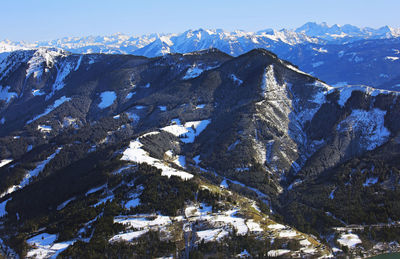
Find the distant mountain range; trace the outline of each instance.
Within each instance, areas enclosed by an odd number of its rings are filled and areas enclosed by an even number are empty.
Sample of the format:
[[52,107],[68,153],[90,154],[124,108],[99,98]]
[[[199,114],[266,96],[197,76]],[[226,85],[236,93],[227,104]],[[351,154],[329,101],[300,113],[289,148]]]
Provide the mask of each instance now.
[[79,54],[99,53],[114,54],[130,54],[150,57],[154,57],[171,53],[186,53],[211,48],[216,48],[232,56],[238,56],[253,49],[262,48],[269,50],[277,54],[280,58],[290,61],[304,71],[323,80],[332,85],[366,85],[389,90],[400,90],[400,64],[399,59],[400,29],[385,26],[378,29],[366,28],[360,28],[350,25],[341,26],[337,25],[329,26],[325,23],[319,24],[310,22],[294,30],[283,29],[279,30],[268,29],[256,32],[213,30],[191,30],[178,34],[153,34],[136,37],[120,34],[108,36],[68,37],[50,41],[29,43],[21,42],[13,42],[5,40],[0,42],[0,64],[6,52],[24,49],[35,49],[41,47],[53,47]]

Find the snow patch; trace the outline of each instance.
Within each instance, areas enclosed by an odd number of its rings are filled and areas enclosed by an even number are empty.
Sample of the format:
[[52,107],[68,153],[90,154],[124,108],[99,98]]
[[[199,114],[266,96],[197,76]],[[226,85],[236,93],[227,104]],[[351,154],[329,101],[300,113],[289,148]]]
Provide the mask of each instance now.
[[218,229],[212,229],[199,231],[195,232],[199,239],[199,241],[204,240],[204,242],[218,241],[229,234],[230,233],[221,228],[216,228]]
[[180,138],[182,142],[187,143],[193,143],[196,137],[210,124],[211,120],[207,120],[197,121],[187,122],[183,125],[182,126],[180,122],[178,118],[178,120],[174,120],[172,121],[176,123],[175,124],[161,128],[161,130],[166,131]]
[[5,216],[6,214],[7,216],[6,206],[7,202],[12,199],[10,198],[0,203],[0,218]]
[[338,240],[337,240],[339,244],[343,245],[344,246],[351,247],[355,247],[357,244],[361,244],[362,242],[356,234],[348,233],[350,234],[342,234]]
[[368,187],[377,183],[378,181],[378,177],[370,177],[369,179],[368,177],[363,185],[364,187]]
[[385,60],[389,60],[393,62],[394,61],[399,60],[400,58],[398,57],[387,56],[386,58],[385,56]]
[[14,160],[12,159],[4,159],[0,161],[0,168],[12,162]]
[[288,253],[292,251],[291,250],[283,249],[279,249],[275,250],[272,250],[268,251],[267,255],[271,257],[278,257]]
[[74,244],[75,240],[70,241],[66,241],[58,243],[54,243],[58,236],[54,234],[42,233],[27,240],[27,243],[33,247],[33,249],[28,251],[27,256],[29,258],[56,258],[60,253],[66,249],[71,245]]
[[194,66],[191,67],[187,69],[189,70],[187,70],[185,76],[181,79],[186,80],[198,77],[204,70],[199,68],[200,67]]
[[143,148],[143,145],[138,138],[137,140],[131,141],[129,147],[123,152],[123,156],[120,160],[132,161],[138,163],[146,163],[154,166],[162,170],[162,175],[170,177],[172,175],[180,177],[184,180],[192,179],[193,175],[180,170],[175,169],[168,166],[163,162],[150,156]]
[[116,93],[113,91],[105,91],[100,94],[101,101],[98,105],[98,106],[100,109],[104,109],[112,105],[116,99]]
[[384,126],[384,118],[387,112],[376,108],[369,111],[361,110],[353,110],[352,113],[337,126],[337,131],[344,133],[355,132],[360,138],[359,143],[368,150],[372,150],[381,145],[385,143],[388,139],[390,135],[390,131]]
[[36,116],[31,120],[30,120],[26,123],[29,124],[38,119],[48,114],[61,105],[65,102],[70,101],[71,99],[64,96],[63,96],[58,99],[51,105],[47,107],[45,111],[41,114]]
[[235,74],[232,74],[229,76],[232,81],[237,85],[241,85],[243,82],[242,80],[238,78]]
[[47,125],[39,125],[37,126],[37,130],[38,130],[42,132],[48,133],[52,131],[52,127]]
[[147,230],[139,230],[141,231],[136,231],[120,234],[114,236],[108,241],[111,242],[116,242],[125,241],[130,242],[134,240],[147,233],[149,231]]
[[125,203],[124,207],[127,209],[134,208],[140,205],[140,198],[135,198],[131,200],[129,200],[129,201]]

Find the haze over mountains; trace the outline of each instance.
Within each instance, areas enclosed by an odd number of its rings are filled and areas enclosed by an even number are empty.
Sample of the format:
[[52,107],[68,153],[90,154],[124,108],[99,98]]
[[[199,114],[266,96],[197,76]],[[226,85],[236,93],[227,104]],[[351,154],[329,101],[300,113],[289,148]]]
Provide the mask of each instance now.
[[332,85],[350,85],[361,84],[389,90],[400,90],[399,48],[400,40],[400,30],[386,26],[378,29],[366,28],[360,28],[349,25],[341,26],[337,25],[329,26],[325,24],[307,23],[294,30],[283,29],[279,31],[270,29],[255,32],[212,30],[189,30],[180,34],[168,34],[162,35],[154,34],[136,37],[119,34],[109,36],[71,37],[45,42],[25,43],[4,41],[0,42],[0,51],[5,52],[20,49],[26,49],[42,47],[57,47],[73,53],[84,53],[131,54],[152,57],[173,53],[184,53],[211,48],[216,48],[230,55],[236,56],[257,48],[264,48],[276,53],[279,57],[295,64],[302,70],[323,80]]

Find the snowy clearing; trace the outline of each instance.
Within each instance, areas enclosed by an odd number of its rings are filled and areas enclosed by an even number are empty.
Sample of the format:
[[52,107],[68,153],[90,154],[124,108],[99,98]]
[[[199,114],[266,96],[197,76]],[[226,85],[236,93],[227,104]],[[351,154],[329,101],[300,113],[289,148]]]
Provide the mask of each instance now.
[[143,145],[138,138],[137,140],[131,141],[129,147],[123,152],[123,156],[120,160],[132,161],[138,163],[146,163],[154,166],[162,170],[162,175],[170,177],[172,175],[180,177],[184,180],[192,179],[193,175],[180,170],[175,169],[168,166],[162,161],[152,157],[143,149]]
[[221,228],[217,228],[219,229],[211,229],[207,230],[197,231],[196,234],[199,239],[199,241],[204,240],[204,242],[218,241],[229,234],[230,233]]
[[74,240],[70,241],[66,241],[58,243],[54,243],[57,238],[57,235],[53,234],[42,233],[27,240],[28,244],[34,247],[33,249],[28,251],[27,256],[29,258],[56,258],[60,253],[66,249],[76,241]]
[[150,230],[139,230],[141,231],[136,231],[120,234],[113,236],[109,241],[109,242],[113,242],[126,241],[130,242],[135,239],[136,239],[145,234]]
[[358,236],[355,234],[350,233],[348,234],[342,234],[338,240],[337,241],[342,245],[349,247],[354,247],[358,244],[360,244],[362,243]]
[[202,131],[210,124],[211,120],[207,120],[197,121],[187,122],[183,125],[181,124],[179,119],[176,119],[172,121],[176,123],[175,124],[161,128],[161,130],[166,131],[180,138],[182,142],[187,143],[193,143],[195,139],[195,137],[199,136]]
[[106,108],[112,105],[116,99],[116,93],[112,91],[105,91],[100,94],[101,101],[98,105],[99,108],[102,109]]

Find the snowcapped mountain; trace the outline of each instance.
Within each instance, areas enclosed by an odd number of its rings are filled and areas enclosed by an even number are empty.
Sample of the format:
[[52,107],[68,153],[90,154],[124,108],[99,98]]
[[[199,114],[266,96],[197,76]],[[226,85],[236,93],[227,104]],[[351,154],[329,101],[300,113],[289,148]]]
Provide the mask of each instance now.
[[329,26],[325,24],[308,23],[295,30],[279,30],[268,29],[256,32],[233,31],[229,32],[220,29],[212,30],[189,30],[183,33],[162,35],[154,34],[135,37],[119,34],[108,36],[86,37],[80,38],[76,37],[64,38],[52,41],[29,43],[4,41],[0,42],[0,53],[10,52],[19,49],[34,49],[40,47],[51,47],[60,48],[73,53],[84,53],[131,54],[149,57],[155,57],[172,53],[185,53],[212,48],[216,48],[233,56],[238,56],[253,49],[264,48],[276,53],[280,58],[287,60],[297,65],[300,69],[317,77],[332,85],[346,85],[362,84],[384,89],[393,90],[399,89],[400,81],[399,57],[398,49],[400,30],[386,26],[378,29],[360,28],[349,25],[341,26],[337,25]]
[[352,42],[359,40],[366,39],[383,39],[399,37],[400,36],[400,32],[398,28],[393,28],[386,26],[376,29],[371,28],[367,27],[365,28],[361,28],[348,24],[342,26],[337,24],[330,26],[325,23],[318,24],[313,22],[309,22],[300,27],[294,31],[298,33],[303,33],[310,37],[314,37],[325,40],[330,43],[337,44],[337,43]]
[[400,29],[387,26],[382,27],[378,29],[368,28],[359,28],[348,24],[343,26],[337,25],[329,26],[325,23],[320,24],[309,22],[294,30],[283,29],[279,30],[267,29],[256,32],[235,31],[230,32],[219,29],[209,30],[200,29],[196,30],[191,30],[178,34],[167,34],[163,35],[155,34],[145,35],[138,37],[134,37],[122,34],[116,34],[108,36],[67,37],[56,40],[30,43],[4,41],[0,42],[0,50],[3,52],[9,50],[43,47],[54,47],[61,48],[74,53],[80,53],[84,54],[91,53],[125,54],[145,55],[149,57],[153,57],[169,53],[185,53],[210,48],[217,48],[231,55],[237,56],[255,48],[265,48],[274,51],[275,45],[285,44],[292,45],[312,43],[327,44],[340,44],[368,39],[382,39],[395,38],[400,36]]
[[[17,253],[22,257],[56,256],[80,258],[99,257],[107,253],[110,257],[221,256],[234,257],[240,255],[261,256],[316,257],[369,255],[400,249],[393,241],[400,218],[398,202],[400,175],[400,126],[398,122],[400,107],[399,92],[380,90],[365,86],[332,87],[265,49],[256,49],[235,58],[215,48],[182,54],[167,54],[156,58],[128,55],[74,54],[53,47],[3,53],[0,65],[0,228],[1,250],[10,256]],[[172,39],[160,38],[157,43],[166,48],[173,48]],[[185,36],[200,41],[207,32],[199,31]]]

